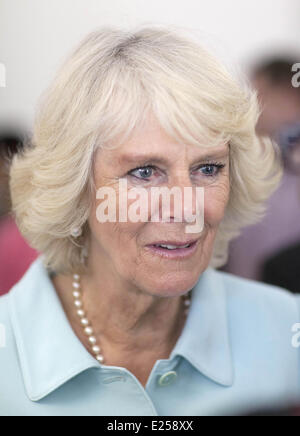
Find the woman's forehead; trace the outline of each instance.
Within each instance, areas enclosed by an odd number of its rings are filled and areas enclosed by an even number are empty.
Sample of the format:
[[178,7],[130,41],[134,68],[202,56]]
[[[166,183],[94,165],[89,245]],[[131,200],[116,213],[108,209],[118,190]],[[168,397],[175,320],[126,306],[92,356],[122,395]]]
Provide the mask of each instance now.
[[193,144],[175,143],[176,142],[164,143],[158,142],[154,144],[145,140],[138,144],[134,143],[129,145],[125,144],[117,148],[110,150],[100,150],[99,159],[104,159],[104,162],[110,163],[114,162],[116,165],[125,166],[144,164],[148,162],[154,164],[168,165],[180,159],[186,159],[190,161],[204,160],[207,161],[217,159],[223,159],[227,157],[229,152],[229,147],[228,143],[218,146],[210,147],[198,146]]
[[199,145],[187,143],[183,140],[177,139],[169,135],[161,126],[155,118],[150,117],[144,125],[134,131],[132,135],[127,140],[120,144],[112,144],[113,147],[109,147],[101,150],[100,153],[103,158],[105,154],[107,158],[116,160],[121,164],[129,164],[139,162],[150,161],[153,163],[166,163],[173,157],[186,155],[192,158],[220,158],[226,155],[229,150],[229,146],[228,142],[224,142],[217,145],[208,146],[206,140],[199,139]]

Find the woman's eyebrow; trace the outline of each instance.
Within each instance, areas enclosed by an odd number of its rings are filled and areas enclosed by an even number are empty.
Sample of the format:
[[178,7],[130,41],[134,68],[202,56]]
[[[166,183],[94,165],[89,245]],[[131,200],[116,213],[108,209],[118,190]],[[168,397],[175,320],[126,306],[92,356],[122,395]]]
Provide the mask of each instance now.
[[151,154],[137,154],[133,155],[122,155],[119,160],[121,162],[131,163],[142,162],[150,161],[156,163],[168,164],[169,160],[160,156]]
[[201,156],[195,160],[197,161],[201,160],[206,161],[214,160],[218,159],[227,158],[229,154],[229,150],[224,150],[214,153],[212,153]]
[[[166,165],[171,163],[169,159],[158,155],[150,154],[136,154],[132,155],[121,155],[118,162],[124,163],[122,162],[129,163],[148,162],[162,164]],[[227,149],[225,150],[223,149],[217,152],[206,154],[202,156],[197,157],[192,161],[196,162],[203,161],[208,161],[216,159],[224,158],[228,156],[229,150]]]

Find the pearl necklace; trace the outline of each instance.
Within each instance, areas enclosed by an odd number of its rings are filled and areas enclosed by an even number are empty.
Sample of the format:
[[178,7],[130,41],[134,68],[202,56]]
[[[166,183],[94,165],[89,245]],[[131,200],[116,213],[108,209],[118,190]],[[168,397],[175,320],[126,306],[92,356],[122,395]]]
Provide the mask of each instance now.
[[[90,322],[87,317],[86,313],[83,307],[82,298],[82,292],[80,282],[80,274],[73,274],[73,292],[74,304],[83,329],[85,334],[88,338],[91,350],[96,359],[100,364],[104,364],[104,358],[96,337],[95,337],[93,328]],[[187,318],[191,302],[190,292],[182,297],[184,306],[184,314]]]

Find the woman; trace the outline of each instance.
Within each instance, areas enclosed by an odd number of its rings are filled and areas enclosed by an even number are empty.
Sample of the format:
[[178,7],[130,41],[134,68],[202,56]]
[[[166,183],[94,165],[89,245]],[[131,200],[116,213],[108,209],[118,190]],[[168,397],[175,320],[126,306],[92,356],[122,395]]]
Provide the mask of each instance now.
[[[176,32],[160,28],[144,28],[132,33],[105,28],[88,36],[65,63],[46,95],[37,116],[32,147],[21,157],[15,157],[11,172],[11,187],[14,212],[22,233],[42,255],[7,296],[0,300],[0,321],[6,329],[6,347],[1,350],[1,382],[0,410],[1,414],[44,415],[195,415],[228,413],[256,408],[277,399],[285,402],[294,401],[299,393],[298,368],[299,350],[291,345],[291,328],[299,319],[297,299],[286,291],[237,278],[213,269],[226,261],[228,243],[242,227],[255,221],[262,215],[264,202],[278,185],[280,170],[273,146],[266,138],[262,145],[254,133],[259,111],[255,93],[245,84],[239,84],[218,61],[195,42]],[[155,188],[177,189],[182,195],[177,203],[173,195],[168,209],[162,198],[154,203]],[[199,227],[189,228],[196,219]]]

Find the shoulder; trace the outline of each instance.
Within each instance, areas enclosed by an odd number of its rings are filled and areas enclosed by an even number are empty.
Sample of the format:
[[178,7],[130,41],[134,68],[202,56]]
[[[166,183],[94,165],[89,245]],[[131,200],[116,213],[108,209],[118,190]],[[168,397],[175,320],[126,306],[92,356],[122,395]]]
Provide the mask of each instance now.
[[28,370],[23,358],[27,353],[32,351],[30,347],[34,346],[30,328],[37,323],[37,309],[39,294],[41,294],[45,284],[46,272],[40,257],[30,267],[18,283],[6,294],[0,297],[0,390],[3,394],[0,398],[0,416],[6,415],[10,415],[11,411],[16,409],[18,400],[22,405],[27,404],[24,380],[24,374],[27,374]]
[[11,355],[15,350],[15,341],[13,324],[12,315],[12,307],[14,299],[17,298],[18,300],[18,295],[26,294],[26,286],[23,285],[24,276],[17,284],[13,286],[11,290],[7,293],[1,296],[0,297],[0,357],[1,355],[0,363],[1,372],[6,361],[5,357],[11,356]]
[[22,316],[29,316],[37,294],[32,292],[33,289],[41,288],[42,287],[46,277],[45,266],[44,268],[42,258],[40,255],[32,264],[21,279],[12,288],[8,293],[0,297],[0,327],[3,333],[5,330],[6,344],[6,348],[11,348],[8,346],[14,344],[14,319],[17,314],[22,313]]
[[0,390],[3,394],[3,399],[0,398],[0,416],[6,415],[6,412],[8,412],[7,405],[11,405],[14,400],[16,392],[15,389],[17,384],[21,383],[21,373],[18,361],[17,347],[13,328],[10,315],[10,294],[5,295],[0,297]]
[[[10,306],[10,293],[0,296],[0,352],[0,356],[3,358],[4,353],[1,353],[1,349],[7,348],[8,344],[11,344],[13,339],[13,335],[9,308]],[[2,364],[4,362],[1,358],[0,361],[2,360]]]
[[31,316],[33,307],[36,306],[37,300],[40,293],[39,291],[47,285],[47,272],[43,262],[43,257],[41,256],[34,261],[19,281],[13,286],[9,292],[0,298],[0,324],[5,325],[7,335],[16,333],[15,330],[16,320],[20,317],[25,318]]
[[43,281],[45,281],[45,268],[43,264],[42,256],[40,256],[32,263],[23,276],[11,289],[8,293],[0,297],[0,323],[1,321],[1,317],[8,317],[9,315],[10,309],[12,302],[20,300],[27,298],[29,293],[30,289],[37,285],[43,285]]
[[0,348],[2,344],[2,348],[3,346],[5,333],[3,332],[6,330],[9,323],[9,317],[8,302],[9,296],[10,295],[6,294],[2,296],[0,296],[0,343]]
[[300,295],[295,295],[283,288],[257,281],[236,276],[226,272],[211,269],[211,274],[214,279],[222,284],[229,302],[231,299],[235,300],[244,301],[249,303],[253,302],[257,305],[261,304],[275,307],[282,304],[289,306],[298,307]]
[[223,299],[227,321],[223,328],[228,332],[228,336],[233,364],[236,389],[246,392],[249,399],[253,397],[257,403],[257,386],[261,395],[271,398],[275,396],[279,398],[294,397],[299,398],[300,391],[299,360],[300,335],[298,331],[300,324],[300,301],[298,296],[282,288],[238,277],[225,272],[210,269],[208,273],[212,284],[216,290],[219,300]]
[[277,337],[277,342],[279,347],[280,341],[291,344],[292,333],[294,326],[300,322],[300,295],[294,294],[287,290],[279,287],[235,276],[228,273],[211,269],[210,272],[212,278],[212,282],[216,285],[218,289],[222,290],[225,298],[229,322],[233,331],[234,336],[239,334],[235,330],[237,329],[249,338],[252,333],[254,341],[259,341],[259,334]]
[[285,348],[287,352],[292,351],[291,343],[295,326],[300,322],[300,295],[294,294],[287,290],[279,287],[235,276],[228,273],[211,269],[211,274],[213,279],[223,290],[225,297],[230,328],[233,337],[243,340],[246,337],[248,346],[252,342],[256,345],[260,343],[268,350],[267,344],[272,343],[273,347],[280,349]]

